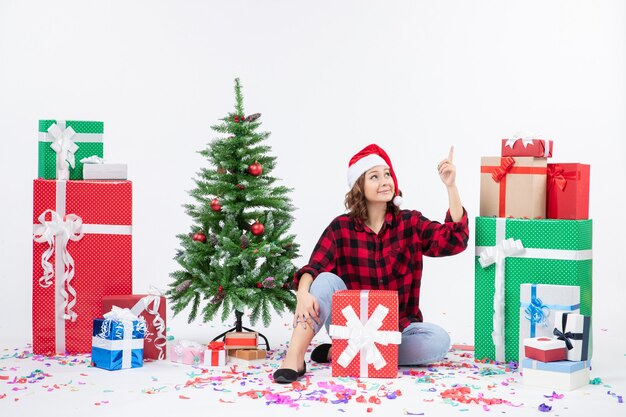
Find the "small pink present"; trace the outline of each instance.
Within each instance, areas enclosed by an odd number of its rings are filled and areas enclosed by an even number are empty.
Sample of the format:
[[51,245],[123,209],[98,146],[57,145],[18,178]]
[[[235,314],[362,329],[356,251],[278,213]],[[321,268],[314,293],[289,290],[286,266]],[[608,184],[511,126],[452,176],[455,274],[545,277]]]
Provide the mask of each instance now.
[[203,363],[204,359],[204,353],[205,347],[196,342],[187,340],[180,340],[175,345],[170,348],[170,358],[172,362],[174,362],[191,365],[199,365]]

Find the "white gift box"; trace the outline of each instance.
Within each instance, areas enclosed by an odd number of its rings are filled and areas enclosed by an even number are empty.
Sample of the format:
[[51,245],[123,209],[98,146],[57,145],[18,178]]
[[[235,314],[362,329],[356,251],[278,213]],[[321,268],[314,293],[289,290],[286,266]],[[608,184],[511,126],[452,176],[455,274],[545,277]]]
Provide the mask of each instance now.
[[555,315],[554,328],[555,336],[559,331],[563,339],[567,338],[572,348],[567,350],[567,360],[572,361],[585,361],[591,358],[590,348],[591,326],[591,318],[580,314],[560,312]]
[[127,180],[127,164],[99,163],[100,164],[87,163],[83,165],[83,179],[88,180]]
[[525,358],[522,364],[523,368],[523,384],[546,388],[553,390],[572,390],[587,385],[590,380],[590,361],[566,361],[550,362],[546,363]]
[[227,361],[227,351],[224,349],[206,349],[204,353],[204,366],[222,366],[226,365]]
[[545,337],[552,338],[554,329],[554,319],[557,313],[566,312],[578,313],[580,310],[580,286],[532,284],[520,284],[520,308],[519,331],[519,362],[523,364],[524,354],[524,350],[523,343],[524,339],[539,337]]

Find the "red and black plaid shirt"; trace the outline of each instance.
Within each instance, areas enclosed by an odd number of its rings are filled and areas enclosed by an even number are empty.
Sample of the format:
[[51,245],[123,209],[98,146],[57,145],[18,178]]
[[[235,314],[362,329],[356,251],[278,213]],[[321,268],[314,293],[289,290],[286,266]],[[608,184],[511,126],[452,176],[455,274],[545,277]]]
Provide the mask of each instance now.
[[320,272],[331,272],[342,278],[348,289],[394,290],[398,291],[399,301],[399,325],[401,331],[412,322],[422,322],[423,317],[419,307],[420,288],[424,255],[434,257],[453,255],[462,252],[467,246],[469,233],[467,214],[464,209],[462,220],[453,223],[448,210],[444,224],[429,220],[417,211],[402,210],[394,217],[392,213],[387,213],[381,230],[376,234],[360,220],[354,220],[346,214],[339,216],[333,220],[323,233],[314,249],[308,264],[297,271],[295,275],[296,286],[302,274],[309,273],[315,278]]

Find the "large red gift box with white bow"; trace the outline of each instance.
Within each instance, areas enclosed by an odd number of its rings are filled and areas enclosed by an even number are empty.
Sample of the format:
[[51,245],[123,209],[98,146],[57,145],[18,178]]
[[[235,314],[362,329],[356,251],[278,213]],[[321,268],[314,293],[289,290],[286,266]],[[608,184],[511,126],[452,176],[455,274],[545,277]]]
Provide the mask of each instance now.
[[398,295],[396,291],[373,290],[346,290],[334,293],[332,301],[332,324],[330,328],[330,332],[332,339],[332,377],[339,377],[397,378],[398,370],[398,346],[401,341],[401,334],[398,330],[399,326],[398,311]]
[[128,181],[64,181],[36,179],[34,183],[33,212],[33,301],[32,310],[33,352],[37,354],[72,353],[87,353],[91,351],[93,319],[101,316],[101,301],[104,296],[116,294],[131,294],[132,287],[132,183]]

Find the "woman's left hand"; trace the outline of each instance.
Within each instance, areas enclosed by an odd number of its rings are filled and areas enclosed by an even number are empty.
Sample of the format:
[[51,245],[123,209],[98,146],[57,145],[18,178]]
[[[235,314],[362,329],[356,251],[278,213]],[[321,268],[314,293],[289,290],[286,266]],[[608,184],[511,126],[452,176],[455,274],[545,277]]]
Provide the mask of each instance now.
[[456,168],[452,161],[453,159],[454,146],[451,146],[448,157],[447,159],[444,159],[438,164],[437,169],[440,177],[442,181],[447,187],[451,187],[455,185],[456,173]]

